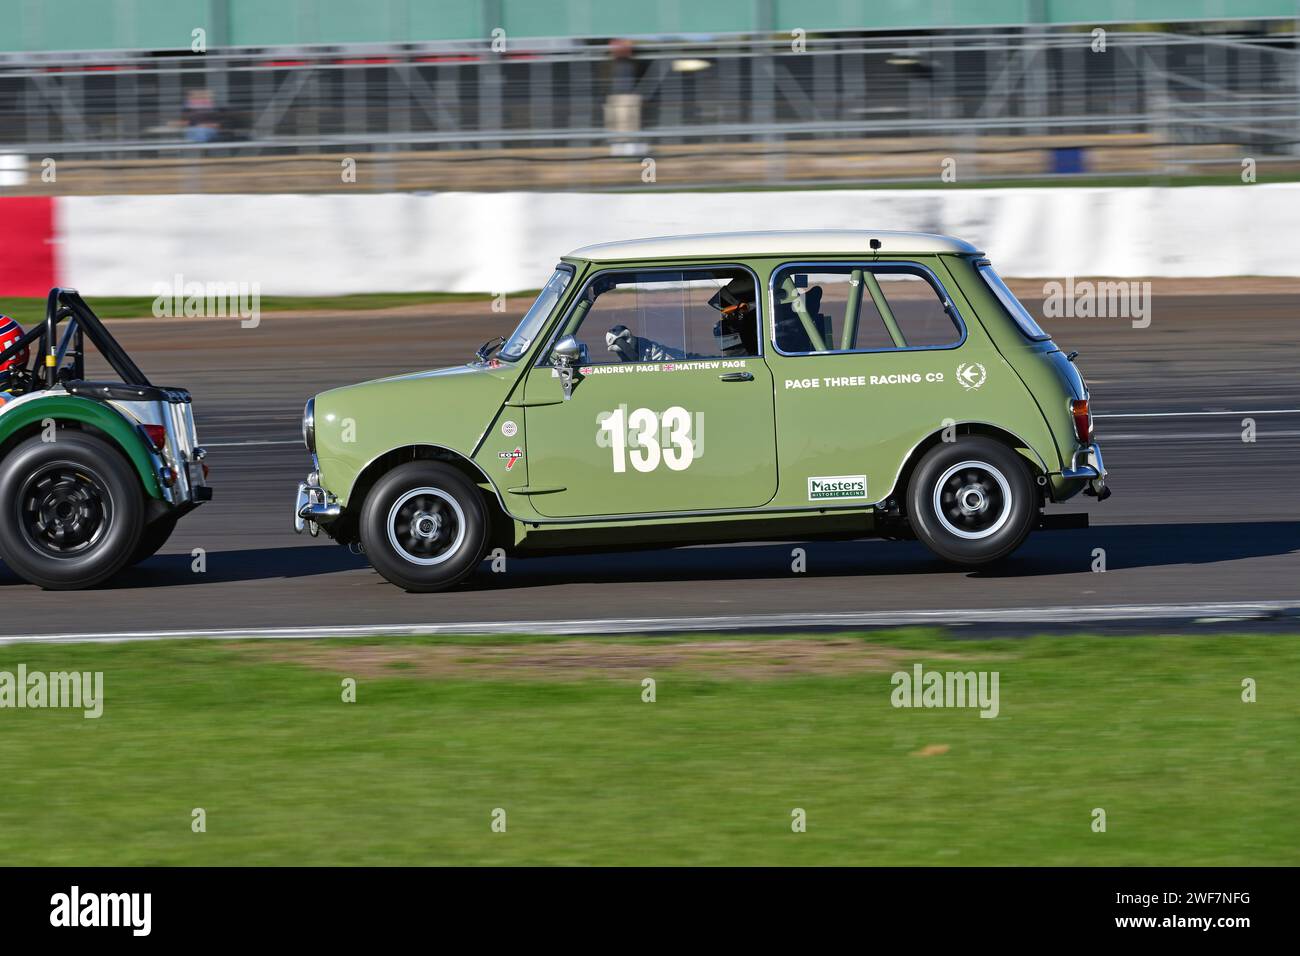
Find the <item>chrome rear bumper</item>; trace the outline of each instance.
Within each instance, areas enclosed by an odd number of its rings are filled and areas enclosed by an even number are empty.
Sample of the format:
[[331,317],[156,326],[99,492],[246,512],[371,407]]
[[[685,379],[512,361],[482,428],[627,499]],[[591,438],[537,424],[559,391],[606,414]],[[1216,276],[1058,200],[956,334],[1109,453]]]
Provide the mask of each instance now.
[[1098,443],[1094,442],[1075,451],[1069,468],[1062,470],[1061,476],[1067,480],[1088,479],[1088,487],[1084,492],[1104,501],[1112,492],[1106,485],[1107,474]]

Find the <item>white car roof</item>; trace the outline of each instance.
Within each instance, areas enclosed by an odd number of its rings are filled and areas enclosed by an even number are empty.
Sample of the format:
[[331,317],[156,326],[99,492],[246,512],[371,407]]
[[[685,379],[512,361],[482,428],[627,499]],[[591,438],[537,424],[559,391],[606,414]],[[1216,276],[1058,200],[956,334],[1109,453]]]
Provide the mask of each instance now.
[[[783,255],[811,256],[818,255],[880,255],[949,253],[962,254],[979,254],[980,250],[965,241],[948,236],[916,232],[880,230],[790,230],[737,232],[657,237],[594,244],[575,249],[567,257],[599,261],[642,259]],[[871,239],[879,240],[881,247],[872,250]]]

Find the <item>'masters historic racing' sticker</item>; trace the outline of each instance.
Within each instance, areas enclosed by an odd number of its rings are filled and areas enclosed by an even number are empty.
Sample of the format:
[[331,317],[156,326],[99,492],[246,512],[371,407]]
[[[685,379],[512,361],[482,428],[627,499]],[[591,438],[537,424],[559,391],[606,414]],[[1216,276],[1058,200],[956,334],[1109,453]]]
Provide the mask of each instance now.
[[867,483],[865,475],[853,475],[851,476],[816,476],[807,478],[809,501],[835,499],[867,499]]

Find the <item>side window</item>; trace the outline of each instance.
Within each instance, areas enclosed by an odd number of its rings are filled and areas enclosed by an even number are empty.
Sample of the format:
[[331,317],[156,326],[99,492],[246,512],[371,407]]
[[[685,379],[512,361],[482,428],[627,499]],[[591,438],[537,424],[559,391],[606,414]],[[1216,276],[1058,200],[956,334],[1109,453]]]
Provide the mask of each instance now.
[[586,349],[590,365],[632,362],[653,362],[751,356],[758,355],[759,325],[754,278],[748,271],[734,266],[684,270],[653,270],[604,273],[591,280],[580,295],[564,325],[561,334],[574,334]]
[[962,329],[946,296],[925,270],[909,264],[873,264],[821,266],[784,266],[773,275],[775,343],[782,353],[822,353],[953,346],[961,341]]

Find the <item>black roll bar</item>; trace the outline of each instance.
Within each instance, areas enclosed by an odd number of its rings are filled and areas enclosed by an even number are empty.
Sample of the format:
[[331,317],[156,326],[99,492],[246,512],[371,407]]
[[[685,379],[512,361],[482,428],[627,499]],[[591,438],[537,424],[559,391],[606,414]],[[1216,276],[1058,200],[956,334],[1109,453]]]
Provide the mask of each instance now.
[[[43,322],[29,330],[14,344],[0,353],[0,365],[19,354],[32,343],[39,341],[39,361],[43,368],[43,381],[46,389],[56,384],[57,367],[71,343],[74,357],[74,379],[84,379],[84,337],[88,337],[125,384],[152,388],[151,383],[75,289],[56,287],[51,290],[47,298],[46,314]],[[68,319],[72,320],[61,343],[57,335],[58,325]]]

